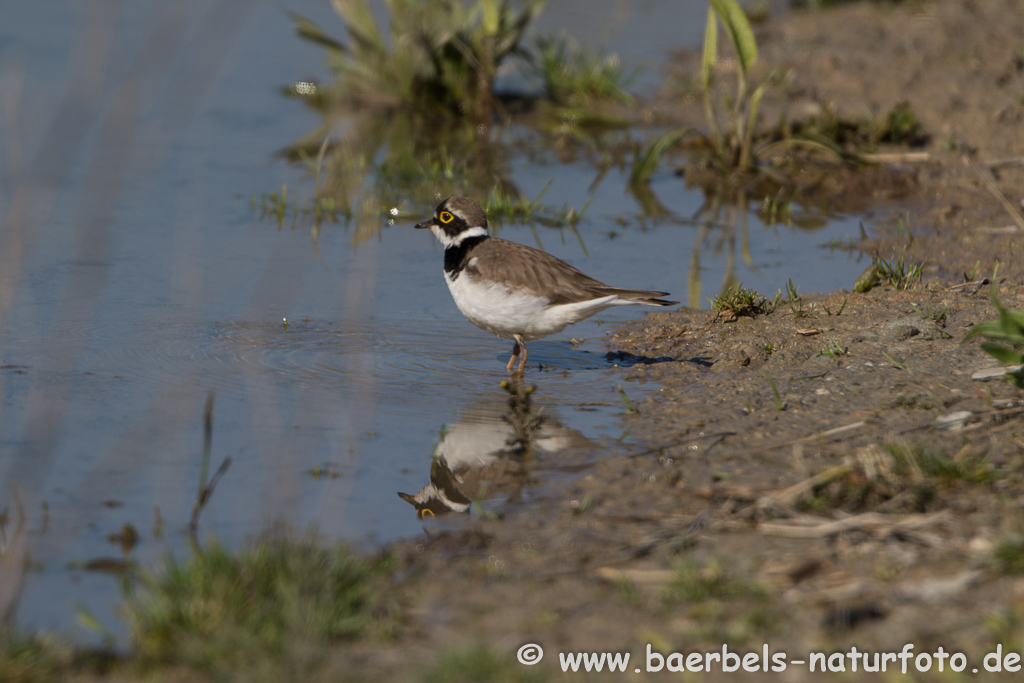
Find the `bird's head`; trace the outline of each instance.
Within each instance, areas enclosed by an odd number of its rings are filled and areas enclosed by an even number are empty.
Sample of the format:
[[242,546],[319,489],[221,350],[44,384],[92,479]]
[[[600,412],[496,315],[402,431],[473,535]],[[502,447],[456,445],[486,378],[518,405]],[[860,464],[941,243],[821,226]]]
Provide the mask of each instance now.
[[488,224],[486,216],[481,206],[471,199],[464,197],[449,197],[441,202],[436,208],[432,218],[416,225],[416,229],[430,229],[445,247],[457,245],[467,238],[477,236],[488,236]]

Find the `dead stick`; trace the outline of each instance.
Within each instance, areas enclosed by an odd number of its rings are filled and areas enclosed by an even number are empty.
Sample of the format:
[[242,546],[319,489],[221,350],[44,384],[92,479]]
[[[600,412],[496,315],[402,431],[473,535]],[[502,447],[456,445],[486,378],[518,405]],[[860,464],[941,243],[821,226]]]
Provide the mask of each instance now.
[[924,515],[916,515],[900,518],[874,512],[870,512],[839,520],[827,520],[813,526],[803,524],[797,525],[772,522],[758,524],[758,530],[765,534],[797,538],[818,538],[827,537],[850,531],[862,531],[870,529],[883,529],[890,533],[894,531],[913,531],[932,524],[948,521],[949,515],[944,512]]
[[791,507],[800,499],[814,490],[850,473],[851,469],[850,465],[845,463],[830,468],[783,490],[765,497],[773,504]]
[[810,441],[819,438],[827,438],[851,430],[859,428],[865,425],[867,421],[861,421],[828,430],[819,434],[815,434],[803,437],[770,447],[772,448],[780,448]]
[[888,153],[860,154],[861,158],[872,163],[921,163],[929,161],[931,157],[929,152],[912,152],[910,153]]
[[1016,157],[1014,158],[1008,158],[1000,159],[984,162],[982,165],[989,169],[994,169],[1011,166],[1020,165],[1024,165],[1024,157]]
[[1024,230],[1024,220],[1013,205],[998,188],[988,174],[982,172],[977,163],[971,160],[972,167],[975,169],[991,193],[997,198],[1007,211],[1021,230]]

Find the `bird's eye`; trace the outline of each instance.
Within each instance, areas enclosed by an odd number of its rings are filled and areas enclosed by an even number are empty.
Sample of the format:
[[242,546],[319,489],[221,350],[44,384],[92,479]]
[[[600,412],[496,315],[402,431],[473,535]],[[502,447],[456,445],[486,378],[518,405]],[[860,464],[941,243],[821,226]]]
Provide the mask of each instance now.
[[453,215],[446,211],[442,211],[439,216],[441,222],[446,224],[451,222],[453,219]]

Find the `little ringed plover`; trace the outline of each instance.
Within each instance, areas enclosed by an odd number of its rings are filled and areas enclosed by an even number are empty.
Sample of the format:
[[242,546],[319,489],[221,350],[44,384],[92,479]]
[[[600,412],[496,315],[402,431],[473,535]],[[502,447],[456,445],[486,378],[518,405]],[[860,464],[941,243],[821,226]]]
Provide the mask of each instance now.
[[477,203],[465,197],[449,197],[437,206],[432,218],[414,226],[420,229],[430,229],[444,246],[444,276],[456,305],[467,319],[482,329],[503,338],[515,340],[512,354],[506,369],[511,375],[516,358],[520,357],[517,374],[522,376],[527,358],[525,343],[559,332],[569,324],[581,321],[611,306],[634,304],[669,306],[679,303],[658,298],[668,294],[664,292],[620,288],[606,285],[540,249],[490,236],[486,214]]

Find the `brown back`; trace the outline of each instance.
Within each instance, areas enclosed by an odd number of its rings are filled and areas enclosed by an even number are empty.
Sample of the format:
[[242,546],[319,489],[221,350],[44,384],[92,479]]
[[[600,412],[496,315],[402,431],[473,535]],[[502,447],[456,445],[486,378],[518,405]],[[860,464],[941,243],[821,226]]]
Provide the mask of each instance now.
[[467,261],[477,260],[473,266],[467,266],[466,270],[474,279],[507,282],[511,289],[526,289],[556,305],[584,301],[614,294],[623,299],[654,305],[671,305],[678,303],[657,299],[668,293],[658,291],[625,289],[609,286],[583,273],[569,264],[545,252],[529,246],[492,237],[482,241],[466,254]]

